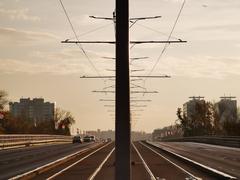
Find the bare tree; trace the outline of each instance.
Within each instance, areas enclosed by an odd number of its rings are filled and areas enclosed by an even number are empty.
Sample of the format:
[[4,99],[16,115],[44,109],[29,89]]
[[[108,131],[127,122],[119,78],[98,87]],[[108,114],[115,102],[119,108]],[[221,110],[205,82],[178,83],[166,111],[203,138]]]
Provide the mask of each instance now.
[[66,135],[70,135],[70,126],[75,123],[75,120],[71,113],[71,112],[63,110],[59,108],[57,108],[55,112],[55,123],[57,126],[59,132]]

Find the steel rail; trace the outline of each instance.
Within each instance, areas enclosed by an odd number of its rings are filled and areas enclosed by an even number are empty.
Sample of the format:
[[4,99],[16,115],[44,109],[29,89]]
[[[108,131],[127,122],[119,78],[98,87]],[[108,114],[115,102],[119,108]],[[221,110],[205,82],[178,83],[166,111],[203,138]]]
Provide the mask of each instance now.
[[87,155],[77,161],[70,165],[58,172],[51,176],[46,179],[47,180],[51,180],[55,178],[61,174],[74,166],[87,158],[91,156],[102,149],[111,144],[112,143],[107,143],[107,144],[101,147]]
[[109,158],[114,151],[115,149],[115,147],[114,147],[102,162],[99,166],[94,172],[88,179],[89,180],[93,180],[102,168],[103,166]]
[[192,178],[197,180],[201,180],[201,178],[195,176],[191,173],[181,167],[169,159],[164,156],[153,149],[149,147],[141,142],[139,142],[139,143],[150,150],[164,159],[170,163],[178,168],[182,171],[186,173],[192,177]]
[[[150,143],[146,143],[160,149],[166,152],[167,153],[168,153],[177,158],[181,159],[181,160],[189,163],[198,168],[203,169],[201,170],[206,171],[210,173],[214,176],[217,176],[218,178],[225,179],[237,179],[237,178],[233,176],[226,173],[222,172],[218,170],[202,164],[193,160],[178,154],[169,150],[164,149],[166,148],[161,148]],[[162,155],[148,146],[144,144],[141,142],[139,143],[153,151],[161,156],[162,156]],[[181,168],[180,165],[179,167]]]
[[[56,166],[60,165],[74,158],[83,153],[87,152],[93,148],[94,148],[100,145],[95,145],[90,147],[84,148],[76,152],[69,155],[68,155],[56,160],[41,166],[34,169],[18,175],[14,176],[8,179],[12,180],[25,179],[29,179],[34,177],[55,167]],[[111,143],[106,144],[107,145]]]
[[139,157],[143,163],[143,164],[149,175],[151,179],[152,180],[157,180],[150,169],[147,164],[144,160],[140,153],[134,144],[132,142],[132,145],[137,153]]

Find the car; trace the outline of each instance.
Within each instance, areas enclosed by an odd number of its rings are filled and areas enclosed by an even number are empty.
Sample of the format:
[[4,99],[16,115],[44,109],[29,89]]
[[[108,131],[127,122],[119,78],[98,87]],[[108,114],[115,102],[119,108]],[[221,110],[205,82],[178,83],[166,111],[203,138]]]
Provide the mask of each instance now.
[[83,140],[85,142],[91,142],[92,140],[91,136],[88,136],[88,135],[84,137]]
[[90,138],[91,136],[91,141],[93,142],[97,141],[96,140],[95,136],[91,135]]
[[72,142],[73,143],[82,143],[82,139],[80,135],[77,135],[73,137]]

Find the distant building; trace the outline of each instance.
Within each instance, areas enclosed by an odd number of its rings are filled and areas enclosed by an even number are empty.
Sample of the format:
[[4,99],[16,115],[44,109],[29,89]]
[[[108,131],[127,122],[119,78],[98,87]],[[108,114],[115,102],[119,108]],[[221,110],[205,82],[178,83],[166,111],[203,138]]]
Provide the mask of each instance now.
[[111,138],[113,141],[115,138],[115,131],[111,130],[101,131],[99,128],[97,131],[91,130],[92,131],[87,131],[83,132],[82,136],[83,134],[83,136],[88,135],[94,135],[96,138],[103,139]]
[[152,140],[154,141],[158,141],[165,138],[168,138],[181,137],[183,134],[182,130],[175,125],[170,125],[172,126],[168,126],[161,129],[154,129],[153,133],[152,134]]
[[131,134],[131,140],[134,141],[147,140],[151,140],[151,133],[147,133],[143,131],[132,131]]
[[35,98],[31,100],[30,98],[22,98],[21,97],[20,102],[10,102],[9,105],[10,113],[15,117],[22,117],[27,119],[32,120],[36,123],[38,122],[50,120],[54,119],[55,105],[55,103],[46,102],[45,103],[43,98]]
[[[81,134],[81,133],[79,134],[83,136],[88,135],[93,135],[98,139],[103,139],[112,138],[110,139],[115,140],[115,131],[111,130],[102,131],[99,129],[98,129],[95,131],[96,130],[86,131]],[[147,133],[143,131],[132,131],[131,134],[131,139],[132,141],[145,140],[150,140],[151,138],[151,133]]]
[[186,115],[187,119],[192,119],[190,118],[195,116],[193,115],[195,115],[199,112],[198,111],[199,106],[206,104],[205,103],[204,97],[198,96],[192,96],[194,97],[190,97],[188,98],[192,99],[187,102],[183,104],[183,113]]
[[231,121],[229,122],[237,121],[237,101],[232,99],[236,98],[234,97],[219,97],[222,99],[214,105],[216,106],[214,106],[219,118],[220,123],[222,123],[226,121]]

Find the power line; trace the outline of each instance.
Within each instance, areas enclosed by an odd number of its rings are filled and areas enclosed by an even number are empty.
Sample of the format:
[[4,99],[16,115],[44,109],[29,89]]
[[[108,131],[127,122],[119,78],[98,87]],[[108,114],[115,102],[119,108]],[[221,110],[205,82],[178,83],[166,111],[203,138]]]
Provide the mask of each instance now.
[[[160,34],[168,37],[169,35],[168,34],[157,30],[148,26],[144,25],[140,23],[137,23],[139,24],[135,24],[144,28],[152,31]],[[179,40],[179,38],[172,36],[170,37],[173,38],[177,40]]]
[[[72,30],[76,39],[79,41],[79,39],[73,25],[67,12],[66,8],[65,8],[63,3],[62,0],[59,0],[60,3],[66,16]],[[90,59],[86,52],[82,46],[82,45],[78,43],[79,44],[76,44],[80,49],[83,53],[93,68],[100,77],[100,73],[99,72],[93,63]]]
[[[181,6],[180,10],[175,21],[168,37],[167,41],[169,41],[175,28],[180,16],[186,1],[187,0],[183,0],[183,2]],[[162,51],[161,52],[161,53],[158,58],[156,62],[153,66],[149,73],[147,74],[150,75],[151,75],[154,70],[162,57],[164,53],[169,45],[169,43],[165,43],[165,44]]]
[[[112,25],[114,23],[109,23],[107,24],[106,24],[102,26],[96,28],[83,33],[79,35],[78,34],[78,38],[91,33],[95,32],[99,30],[107,27],[108,26]],[[71,39],[76,38],[74,37],[70,37],[72,38],[68,38]]]

